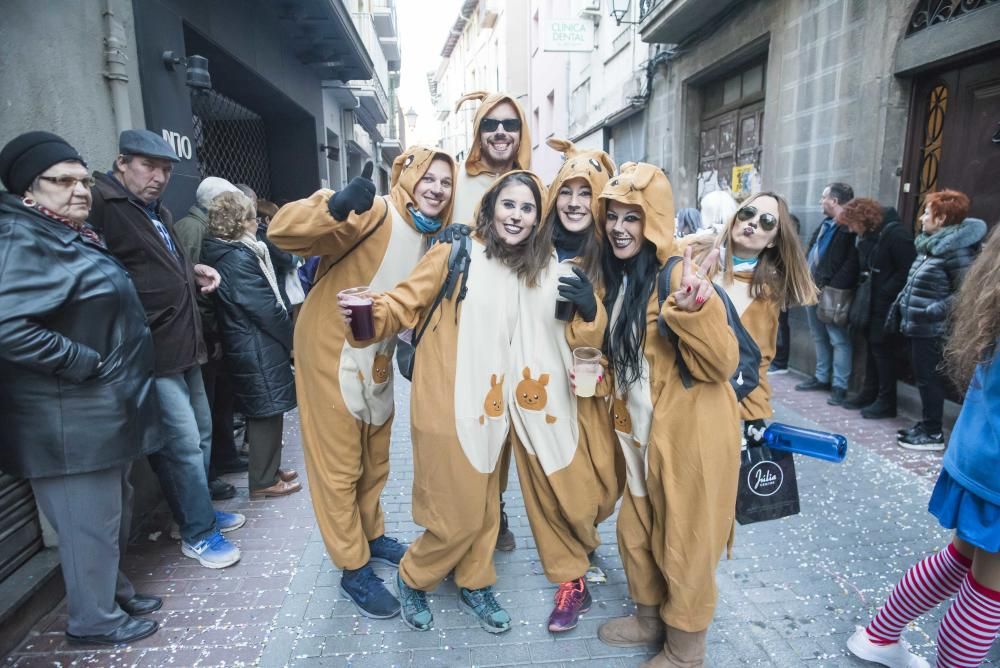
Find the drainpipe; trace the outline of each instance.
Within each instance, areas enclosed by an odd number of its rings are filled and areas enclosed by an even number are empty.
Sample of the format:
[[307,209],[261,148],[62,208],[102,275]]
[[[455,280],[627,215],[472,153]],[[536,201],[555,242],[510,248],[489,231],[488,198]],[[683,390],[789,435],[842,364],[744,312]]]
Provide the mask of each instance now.
[[128,88],[128,77],[126,65],[128,59],[126,49],[128,45],[125,29],[121,22],[115,19],[112,5],[115,0],[105,0],[103,15],[104,20],[105,70],[103,74],[108,83],[111,95],[111,103],[117,133],[133,128]]

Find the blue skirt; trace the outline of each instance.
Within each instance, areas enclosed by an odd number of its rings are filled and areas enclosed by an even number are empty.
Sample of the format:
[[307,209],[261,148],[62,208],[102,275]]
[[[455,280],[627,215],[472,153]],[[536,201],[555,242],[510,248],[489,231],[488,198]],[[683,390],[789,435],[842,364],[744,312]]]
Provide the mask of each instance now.
[[973,494],[950,476],[946,470],[942,469],[929,502],[928,511],[936,517],[944,528],[955,530],[959,538],[989,553],[1000,553],[1000,507]]

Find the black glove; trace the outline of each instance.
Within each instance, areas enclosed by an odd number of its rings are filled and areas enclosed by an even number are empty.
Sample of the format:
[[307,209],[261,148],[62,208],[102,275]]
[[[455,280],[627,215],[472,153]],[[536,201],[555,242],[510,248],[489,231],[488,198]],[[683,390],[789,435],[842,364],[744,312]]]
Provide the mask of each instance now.
[[767,425],[763,419],[744,421],[743,444],[747,447],[759,447],[766,444],[764,440],[764,435]]
[[439,231],[433,238],[433,243],[451,243],[457,240],[462,236],[468,236],[472,230],[470,226],[455,223],[448,226]]
[[369,161],[364,168],[361,176],[353,178],[347,186],[332,196],[328,202],[328,209],[331,215],[338,221],[345,221],[352,210],[359,214],[371,210],[376,192],[376,186],[371,179],[373,172],[373,164]]
[[597,314],[597,304],[593,286],[591,282],[583,271],[575,265],[572,269],[575,276],[560,276],[558,291],[560,296],[576,305],[578,311],[585,322],[593,322]]

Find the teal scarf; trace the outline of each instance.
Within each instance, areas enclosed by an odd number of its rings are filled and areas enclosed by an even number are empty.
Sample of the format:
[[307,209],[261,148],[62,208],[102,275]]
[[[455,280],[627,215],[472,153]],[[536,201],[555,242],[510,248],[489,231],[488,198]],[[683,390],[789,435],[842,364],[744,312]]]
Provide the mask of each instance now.
[[408,209],[416,227],[422,234],[428,234],[436,232],[441,228],[442,222],[434,217],[427,216],[414,207],[409,207]]

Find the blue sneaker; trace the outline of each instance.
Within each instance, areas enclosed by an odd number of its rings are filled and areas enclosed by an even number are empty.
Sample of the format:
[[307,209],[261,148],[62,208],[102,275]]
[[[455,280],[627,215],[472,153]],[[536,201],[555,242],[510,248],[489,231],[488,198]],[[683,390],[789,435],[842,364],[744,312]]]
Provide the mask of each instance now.
[[344,569],[340,584],[341,589],[351,600],[356,606],[361,614],[367,617],[378,619],[387,619],[393,617],[399,613],[400,607],[399,601],[391,594],[370,566],[366,564],[363,568],[352,570]]
[[407,546],[401,543],[396,539],[383,535],[369,542],[370,552],[370,561],[381,563],[386,565],[398,567],[399,563],[406,551]]
[[458,597],[460,606],[464,609],[477,617],[483,629],[491,633],[502,633],[511,629],[511,619],[509,615],[500,605],[496,599],[491,586],[479,589],[471,590],[464,588],[460,588]]
[[206,538],[192,545],[183,540],[181,545],[183,554],[188,557],[197,559],[202,566],[215,569],[225,568],[238,562],[241,556],[239,550],[218,531],[214,531]]
[[218,530],[223,533],[234,531],[245,525],[247,519],[243,514],[226,512],[215,510],[215,517]]
[[426,631],[432,628],[433,622],[433,617],[428,605],[425,592],[411,588],[405,583],[397,572],[395,583],[401,606],[401,619],[406,625],[415,630]]

